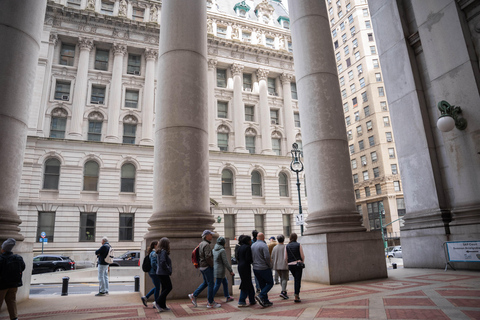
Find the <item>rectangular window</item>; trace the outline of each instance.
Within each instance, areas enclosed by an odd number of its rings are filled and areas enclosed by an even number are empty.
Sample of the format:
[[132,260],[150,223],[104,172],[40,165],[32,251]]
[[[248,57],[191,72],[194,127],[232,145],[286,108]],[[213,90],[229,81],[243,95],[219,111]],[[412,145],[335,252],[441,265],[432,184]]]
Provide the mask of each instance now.
[[228,133],[218,133],[217,136],[217,142],[218,146],[221,151],[228,151]]
[[217,69],[217,87],[224,88],[226,88],[227,84],[226,69]]
[[360,199],[360,190],[359,189],[355,189],[355,197],[356,199]]
[[347,132],[347,136],[348,140],[352,140],[353,138],[352,134],[352,130],[348,130]]
[[358,142],[359,146],[359,150],[361,151],[364,150],[364,141],[362,140]]
[[335,23],[335,18],[333,18],[330,20],[332,27]]
[[356,38],[352,40],[353,47],[354,49],[358,47],[358,41]]
[[371,136],[368,138],[369,142],[369,146],[372,147],[375,145],[375,141],[374,136]]
[[140,8],[136,7],[133,7],[132,10],[132,20],[139,21],[143,21],[144,19],[145,9]]
[[360,120],[359,111],[357,111],[354,113],[355,121],[359,121]]
[[348,146],[350,147],[349,148],[350,154],[354,154],[355,152],[354,145],[352,144]]
[[246,148],[249,152],[250,154],[254,154],[255,152],[255,136],[246,136]]
[[394,191],[401,191],[400,184],[400,182],[399,181],[395,181],[393,182],[394,186]]
[[367,121],[366,123],[367,131],[371,131],[373,128],[373,126],[372,121]]
[[235,222],[235,215],[233,214],[225,214],[224,217],[224,234],[226,238],[234,239],[236,237]]
[[340,64],[337,66],[338,72],[339,73],[341,73],[343,71],[343,67],[342,64]]
[[380,97],[381,97],[385,96],[384,89],[383,87],[378,87],[378,93]]
[[254,106],[245,106],[245,121],[249,121],[253,122],[254,120]]
[[346,89],[343,89],[341,92],[342,98],[345,99],[347,98],[347,93]]
[[353,17],[354,16],[350,15],[348,16],[348,20],[350,24],[353,23]]
[[373,36],[373,34],[372,33],[368,33],[368,39],[370,42],[374,41]]
[[283,229],[283,234],[286,238],[289,237],[292,232],[292,225],[291,227],[292,215],[290,214],[284,214],[282,215]]
[[382,111],[388,111],[387,105],[386,101],[381,101],[380,104]]
[[125,97],[125,107],[128,108],[136,108],[138,107],[139,91],[133,90],[126,90]]
[[347,58],[346,60],[346,64],[347,68],[351,66],[351,62],[350,58]]
[[353,36],[355,35],[355,26],[353,26],[350,28],[351,36]]
[[346,124],[347,126],[351,124],[351,121],[350,116],[348,116],[345,118]]
[[348,112],[349,111],[349,107],[348,102],[345,102],[343,105],[344,112]]
[[266,46],[269,48],[273,49],[275,47],[274,42],[274,38],[268,37],[266,37]]
[[95,58],[94,69],[99,70],[107,71],[108,69],[109,50],[103,50],[97,49],[96,52]]
[[350,85],[350,87],[351,93],[355,93],[356,92],[356,88],[354,83]]
[[357,167],[357,163],[356,159],[352,159],[351,162],[352,169],[356,169]]
[[58,81],[57,79],[56,83],[54,99],[57,100],[61,100],[68,101],[70,96],[70,88],[71,84],[70,82]]
[[359,174],[353,174],[353,181],[354,183],[358,183],[359,182],[358,175]]
[[337,36],[337,32],[336,29],[333,29],[332,33],[332,37],[335,38]]
[[123,137],[123,143],[126,144],[135,144],[136,133],[137,125],[135,124],[124,124],[123,126],[124,130]]
[[332,15],[333,13],[333,7],[330,7],[329,10],[329,15]]
[[383,116],[384,127],[389,127],[390,125],[389,118],[390,117],[386,116],[384,118]]
[[396,200],[397,204],[397,208],[398,216],[400,217],[405,215],[406,214],[406,210],[405,203],[403,198],[399,198],[397,199]]
[[277,125],[279,124],[278,111],[279,110],[270,110],[271,124]]
[[393,141],[392,137],[392,133],[390,132],[386,132],[386,138],[387,142],[391,142]]
[[299,113],[294,113],[294,119],[295,127],[299,128],[301,127]]
[[365,117],[369,116],[370,115],[369,106],[365,106],[367,107],[364,107],[364,113]]
[[141,60],[141,56],[139,55],[129,54],[128,57],[127,74],[140,75]]
[[217,25],[217,37],[224,38],[226,38],[227,29],[226,27]]
[[105,97],[105,93],[106,89],[104,86],[94,86],[96,85],[92,86],[91,99],[91,104],[104,104]]
[[380,184],[376,184],[375,186],[376,190],[376,194],[379,195],[383,194],[382,193],[382,189]]
[[348,35],[344,34],[343,33],[342,38],[343,43],[345,43],[347,40],[347,36]]
[[358,51],[354,53],[355,57],[356,62],[357,61],[360,60],[361,56],[360,57],[360,52]]
[[354,108],[358,107],[358,102],[356,97],[355,97],[352,99],[353,107]]
[[362,100],[363,102],[367,102],[368,100],[367,92],[366,91],[361,94],[362,96]]
[[228,102],[217,101],[217,117],[220,118],[228,118]]
[[94,121],[90,120],[89,122],[88,137],[88,141],[101,141],[102,121]]
[[120,213],[119,220],[119,241],[133,241],[134,239],[134,213]]
[[371,152],[371,160],[374,164],[376,162],[378,158],[377,159],[377,154],[374,150],[374,152]]
[[368,9],[363,9],[363,15],[364,17],[368,17]]
[[362,136],[363,132],[362,130],[362,126],[361,125],[356,127],[357,135],[358,136]]
[[243,74],[243,90],[249,92],[253,91],[252,90],[252,75],[250,74]]
[[275,78],[269,78],[267,79],[268,85],[268,93],[271,95],[277,95],[276,90],[275,82]]
[[388,148],[389,159],[390,158],[395,158],[395,152],[394,148]]
[[345,23],[343,22],[341,23],[340,24],[340,31],[344,31],[345,29]]
[[264,227],[265,215],[261,214],[256,214],[254,215],[255,219],[254,218],[255,222],[255,230],[256,230],[260,233],[264,233]]
[[295,82],[291,82],[291,93],[292,99],[293,99],[297,100],[298,98],[297,91],[297,87]]
[[289,40],[287,44],[288,48],[288,52],[293,52],[293,48],[291,40],[290,42]]
[[381,73],[375,73],[376,81],[378,82],[382,81]]
[[372,54],[376,54],[376,47],[374,46],[370,46],[371,55]]
[[281,140],[279,139],[272,138],[272,149],[276,155],[280,156],[281,154]]
[[54,212],[49,212],[39,211],[38,213],[37,230],[36,242],[38,242],[41,237],[41,232],[45,232],[46,236],[44,237],[48,239],[48,242],[53,242],[54,240],[55,218],[56,213]]
[[344,54],[347,55],[349,54],[349,46],[348,45],[344,47]]
[[378,178],[380,175],[380,171],[378,167],[374,167],[376,168],[373,168],[374,178]]
[[341,56],[340,52],[337,52],[336,55],[336,60],[339,61],[341,60]]
[[351,11],[351,3],[347,3],[346,6],[347,13],[350,9]]
[[364,181],[370,180],[369,179],[369,177],[368,170],[362,172]]
[[374,69],[375,68],[379,68],[379,64],[378,59],[373,59],[372,61]]
[[367,164],[366,156],[364,155],[363,154],[360,158],[360,159],[362,166],[366,166]]
[[102,1],[101,4],[101,13],[107,15],[113,15],[114,3],[112,2],[106,1]]
[[352,80],[354,76],[353,71],[351,70],[348,72],[349,80]]
[[367,203],[368,216],[370,223],[370,229],[373,230],[375,229],[379,230],[381,229],[380,220],[380,213],[382,216],[383,221],[385,221],[385,215],[384,211],[379,208],[383,207],[383,203],[384,202],[380,201],[379,202],[369,203]]
[[369,187],[365,187],[365,196],[368,197],[371,195],[370,192],[370,188]]
[[368,20],[366,20],[365,23],[366,28],[369,29],[371,28],[371,22]]
[[363,73],[363,69],[362,64],[360,64],[357,66],[357,70],[359,75]]
[[340,78],[339,84],[340,82],[340,86],[344,86],[345,84],[345,80],[343,76]]
[[65,117],[52,117],[51,122],[50,133],[49,137],[54,138],[64,139],[65,135],[66,125],[67,118]]
[[96,218],[96,213],[92,213],[82,212],[80,214],[80,226],[79,241],[82,242],[88,241],[95,242]]
[[337,40],[335,41],[334,42],[334,49],[337,49],[339,45],[338,42],[338,40]]
[[64,44],[62,43],[61,47],[59,64],[61,65],[72,66],[74,65],[75,49],[75,45]]
[[81,0],[67,0],[67,3],[69,7],[73,7],[79,9],[81,5]]
[[242,38],[244,42],[249,42],[250,44],[251,40],[251,34],[250,32],[246,32],[242,31]]
[[397,174],[398,174],[397,168],[397,164],[391,164],[391,170],[392,174],[396,175]]
[[341,18],[343,17],[343,12],[341,9],[338,13],[338,17]]

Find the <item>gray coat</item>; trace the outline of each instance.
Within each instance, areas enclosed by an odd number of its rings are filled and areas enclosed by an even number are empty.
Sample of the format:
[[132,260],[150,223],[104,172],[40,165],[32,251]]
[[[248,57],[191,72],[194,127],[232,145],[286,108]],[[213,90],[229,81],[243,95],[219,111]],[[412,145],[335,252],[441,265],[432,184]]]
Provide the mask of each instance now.
[[272,255],[273,269],[276,270],[289,270],[285,258],[285,244],[281,243],[282,244],[279,243],[274,247],[272,251]]
[[226,253],[226,252],[223,246],[219,244],[216,244],[213,251],[214,269],[214,278],[219,278],[223,279],[225,276],[225,268],[227,268],[229,272],[232,272],[232,268],[227,258]]

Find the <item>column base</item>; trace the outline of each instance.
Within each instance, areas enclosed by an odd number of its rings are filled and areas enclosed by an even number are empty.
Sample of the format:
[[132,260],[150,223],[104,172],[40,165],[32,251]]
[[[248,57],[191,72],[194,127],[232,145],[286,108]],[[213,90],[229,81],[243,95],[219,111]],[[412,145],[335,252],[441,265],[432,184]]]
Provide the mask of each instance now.
[[236,153],[249,153],[249,151],[244,148],[235,148],[234,151]]
[[[188,294],[193,293],[203,281],[203,277],[199,269],[196,269],[191,262],[191,254],[194,249],[202,240],[200,236],[193,238],[170,238],[170,246],[171,250],[170,257],[172,261],[172,271],[171,280],[174,287],[167,298],[167,302],[172,299],[184,299],[188,298]],[[153,287],[151,279],[147,273],[143,273],[140,280],[140,290],[142,297]],[[160,239],[146,239],[142,242],[141,263],[151,241]],[[228,258],[231,256],[229,239],[226,239],[225,249]],[[198,296],[205,299],[205,301],[199,301],[199,304],[206,304],[207,288]],[[226,270],[226,274],[229,284],[229,292],[232,293],[232,284],[231,277]],[[220,288],[216,296],[218,300],[223,300],[223,288]],[[212,250],[216,242],[215,237],[211,244]]]
[[386,278],[388,277],[383,243],[380,232],[346,232],[344,233],[333,233],[304,236],[299,238],[299,242],[302,246],[304,251],[306,268],[304,269],[303,280],[332,285],[358,281]]

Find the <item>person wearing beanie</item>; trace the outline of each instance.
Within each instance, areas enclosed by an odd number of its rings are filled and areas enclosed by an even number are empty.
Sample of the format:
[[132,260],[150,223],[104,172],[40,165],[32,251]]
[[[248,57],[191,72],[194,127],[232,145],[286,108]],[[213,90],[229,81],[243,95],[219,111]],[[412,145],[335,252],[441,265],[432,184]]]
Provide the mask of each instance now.
[[23,258],[19,255],[12,253],[12,250],[16,243],[15,239],[9,238],[1,245],[0,266],[0,309],[2,306],[4,300],[5,302],[9,313],[10,319],[17,319],[18,316],[16,302],[16,295],[18,288],[23,285],[22,278],[23,271],[25,270],[25,264]]
[[219,237],[213,251],[214,267],[214,276],[216,280],[214,288],[213,296],[215,296],[219,289],[222,284],[225,298],[226,298],[226,302],[234,301],[234,299],[230,296],[228,288],[228,281],[225,275],[225,268],[229,271],[231,276],[234,276],[234,273],[226,255],[225,246],[226,241],[224,237]]

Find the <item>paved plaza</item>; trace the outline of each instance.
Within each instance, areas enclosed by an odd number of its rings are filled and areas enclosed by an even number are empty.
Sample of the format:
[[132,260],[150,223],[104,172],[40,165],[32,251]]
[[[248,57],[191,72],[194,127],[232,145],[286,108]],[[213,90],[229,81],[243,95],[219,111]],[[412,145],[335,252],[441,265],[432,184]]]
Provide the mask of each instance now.
[[[280,286],[276,285],[270,293],[273,307],[263,308],[257,305],[250,308],[237,308],[238,286],[234,287],[235,302],[223,303],[220,309],[206,309],[206,299],[199,299],[199,306],[195,309],[188,299],[166,301],[172,311],[160,314],[153,309],[150,302],[147,309],[141,303],[139,293],[112,293],[108,296],[98,297],[91,295],[45,296],[36,297],[19,304],[19,319],[67,319],[71,320],[80,319],[202,319],[230,320],[323,319],[449,319],[455,320],[480,319],[480,272],[430,269],[390,269],[388,279],[366,281],[330,286],[313,283],[303,283],[301,293],[302,303],[294,303],[293,299],[285,300],[279,297]],[[288,291],[293,296],[293,281],[289,281]],[[5,311],[0,314],[0,320],[9,319]]]

